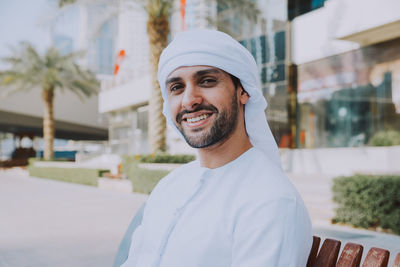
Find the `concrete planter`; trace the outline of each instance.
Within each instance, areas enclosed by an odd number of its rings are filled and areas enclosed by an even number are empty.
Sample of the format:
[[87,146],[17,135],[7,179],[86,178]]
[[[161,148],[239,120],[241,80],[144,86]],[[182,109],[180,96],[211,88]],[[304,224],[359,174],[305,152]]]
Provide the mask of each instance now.
[[141,163],[137,165],[139,166],[138,167],[151,170],[164,170],[171,171],[183,165],[184,164],[166,163]]
[[283,168],[287,172],[311,174],[346,175],[352,175],[356,173],[379,174],[391,174],[400,173],[400,164],[397,163],[400,158],[400,146],[393,146],[389,147],[357,147],[335,148],[331,148],[280,150]]

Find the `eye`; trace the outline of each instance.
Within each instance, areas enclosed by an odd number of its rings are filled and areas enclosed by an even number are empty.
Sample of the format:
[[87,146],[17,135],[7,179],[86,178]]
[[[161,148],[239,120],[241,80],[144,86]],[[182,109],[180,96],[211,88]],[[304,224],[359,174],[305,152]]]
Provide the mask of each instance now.
[[206,86],[206,87],[215,85],[217,81],[217,79],[215,78],[210,77],[206,77],[200,80],[200,85],[202,86]]
[[178,83],[174,84],[172,84],[169,88],[169,92],[171,93],[175,93],[183,89],[185,87],[182,84]]

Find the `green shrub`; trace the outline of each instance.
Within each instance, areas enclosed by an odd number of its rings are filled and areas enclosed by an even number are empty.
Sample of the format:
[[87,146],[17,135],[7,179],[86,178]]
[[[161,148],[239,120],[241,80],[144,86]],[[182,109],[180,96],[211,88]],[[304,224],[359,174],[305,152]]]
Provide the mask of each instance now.
[[382,131],[375,134],[370,140],[369,144],[373,146],[391,146],[400,145],[400,132],[392,130],[387,130],[389,131]]
[[122,161],[122,171],[132,183],[134,192],[138,192],[148,194],[150,194],[153,189],[161,179],[169,173],[169,171],[163,170],[150,170],[138,167],[139,160],[134,158],[136,156],[123,156]]
[[335,216],[334,222],[348,223],[362,228],[379,227],[392,230],[395,233],[400,234],[400,176],[384,176],[362,175],[355,175],[355,176],[335,178],[333,184],[333,199],[338,205]]
[[187,163],[192,161],[195,160],[195,156],[193,155],[179,154],[180,155],[162,154],[152,154],[148,155],[137,155],[136,158],[142,163]]
[[34,162],[38,161],[38,159],[34,157],[30,157],[32,158],[28,158],[28,165],[31,166],[35,163]]
[[[80,168],[69,168],[47,167],[40,167],[32,165],[28,165],[28,171],[30,176],[44,178],[66,182],[69,182],[93,186],[97,186],[97,180],[103,172],[108,172],[109,170],[96,169]],[[34,162],[31,159],[30,162]]]

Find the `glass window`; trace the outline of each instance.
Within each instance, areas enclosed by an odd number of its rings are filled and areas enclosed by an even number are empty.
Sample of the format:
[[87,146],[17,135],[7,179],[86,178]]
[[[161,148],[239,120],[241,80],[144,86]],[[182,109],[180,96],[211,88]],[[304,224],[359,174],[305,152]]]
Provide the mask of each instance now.
[[311,9],[313,10],[318,8],[323,7],[326,0],[312,0],[311,5]]
[[250,39],[251,50],[251,54],[252,54],[257,63],[259,63],[258,58],[258,52],[256,42],[256,38],[251,38],[253,39]]
[[238,42],[244,46],[244,47],[248,48],[248,41],[246,40],[242,40]]
[[391,41],[366,47],[343,54],[300,65],[298,70],[299,76],[298,97],[300,118],[299,125],[300,131],[304,132],[304,147],[347,147],[368,145],[372,137],[378,132],[391,130],[400,131],[400,84],[394,77],[400,74],[400,38]]
[[278,65],[273,67],[272,70],[271,74],[269,78],[270,81],[272,82],[276,82],[285,80],[285,66],[284,64],[280,64]]
[[261,63],[264,64],[268,62],[269,62],[269,53],[266,40],[266,36],[264,35],[260,36],[259,38],[261,59]]
[[[88,54],[89,58],[89,65],[92,70],[97,73],[106,74],[113,74],[115,51],[115,40],[117,32],[117,21],[116,16],[106,21],[100,30],[98,37],[90,42]],[[96,10],[100,13],[103,6],[100,6],[98,11],[94,6],[91,10],[90,8],[89,20],[94,22],[99,19],[96,16]],[[94,25],[98,25],[95,22]]]
[[267,83],[268,81],[268,76],[267,71],[268,73],[268,69],[267,67],[263,67],[261,73],[261,80],[263,84]]
[[283,31],[275,33],[274,37],[275,55],[277,61],[281,61],[285,60],[285,33],[286,32]]

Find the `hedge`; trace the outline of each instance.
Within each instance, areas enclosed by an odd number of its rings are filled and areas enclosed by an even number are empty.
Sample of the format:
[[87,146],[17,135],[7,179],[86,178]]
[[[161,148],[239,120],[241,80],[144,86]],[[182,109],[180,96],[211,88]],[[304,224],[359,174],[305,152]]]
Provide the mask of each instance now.
[[86,185],[97,186],[98,182],[97,181],[99,177],[101,177],[102,173],[110,171],[109,170],[99,169],[77,168],[70,168],[48,167],[40,167],[32,165],[29,165],[28,168],[29,175],[31,176],[67,182],[82,184]]
[[153,189],[161,179],[169,173],[169,171],[163,170],[151,170],[138,167],[139,160],[134,156],[124,156],[122,160],[122,171],[127,177],[127,178],[131,180],[133,187],[133,191],[148,194],[150,194]]
[[375,228],[380,227],[391,231],[400,235],[400,176],[378,175],[355,175],[348,177],[339,177],[334,179],[333,184],[333,199],[338,205],[333,222],[347,223],[356,226],[366,228]]
[[388,131],[384,131],[378,132],[370,139],[369,144],[373,146],[393,146],[400,145],[400,132],[392,130],[386,130]]
[[136,155],[135,157],[139,162],[144,163],[187,163],[192,161],[196,159],[194,155],[180,154],[175,155],[167,154],[150,154],[148,155]]

